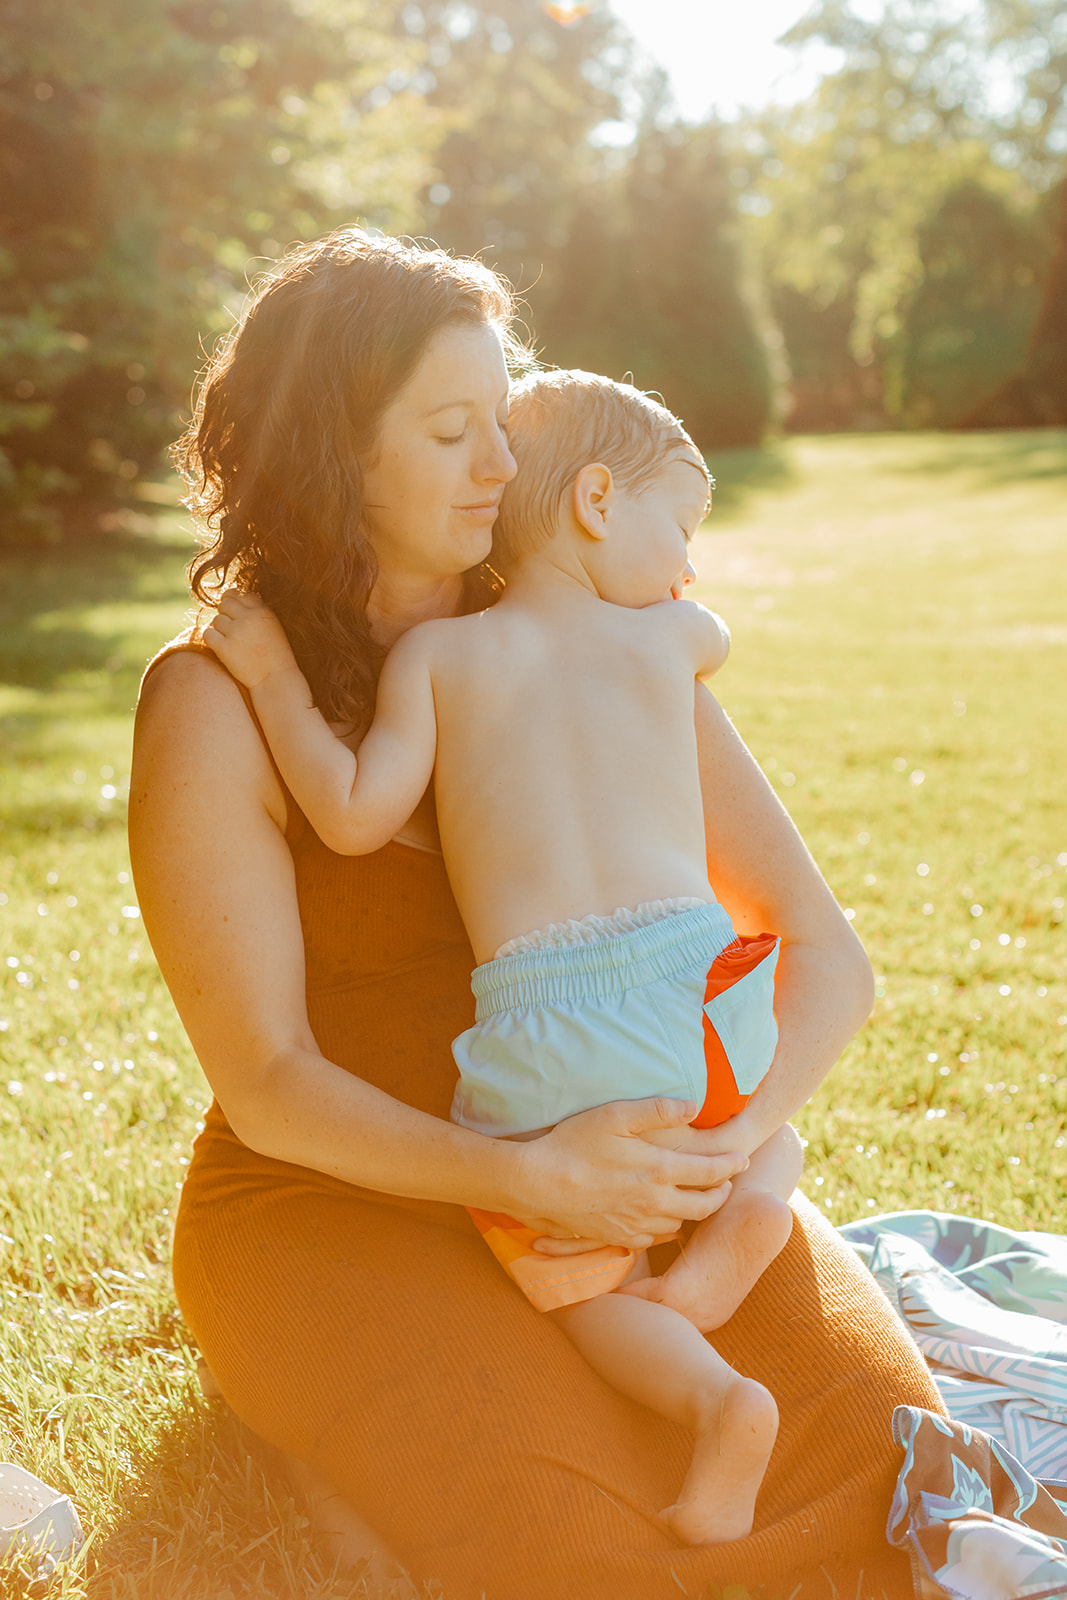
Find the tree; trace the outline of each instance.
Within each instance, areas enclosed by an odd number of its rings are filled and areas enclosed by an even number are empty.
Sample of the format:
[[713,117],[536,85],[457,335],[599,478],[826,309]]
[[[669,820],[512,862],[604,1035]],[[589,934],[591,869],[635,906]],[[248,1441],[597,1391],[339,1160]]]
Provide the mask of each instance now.
[[1027,346],[1040,304],[1040,285],[1046,275],[1039,230],[1030,218],[1015,215],[998,193],[983,185],[970,181],[951,190],[933,216],[918,229],[921,277],[900,308],[900,330],[887,351],[887,376],[891,410],[906,426],[952,427],[974,409],[976,395],[989,395],[1014,373]]
[[766,352],[743,289],[732,196],[717,128],[662,124],[647,116],[623,165],[582,195],[566,243],[531,296],[536,325],[552,358],[565,365],[582,365],[620,377],[629,371],[638,386],[658,389],[705,450],[758,443],[766,426],[770,407],[770,380]]
[[1021,368],[963,418],[961,427],[1020,427],[1067,425],[1067,181],[1054,192],[1048,210],[1054,229],[1051,266],[1046,279],[1044,297]]
[[886,123],[898,143],[928,134],[941,144],[978,137],[997,145],[1000,162],[1026,168],[1025,177],[1036,189],[1046,188],[1062,172],[1064,136],[1067,131],[1067,15],[1060,0],[970,0],[963,6],[946,7],[942,0],[888,0],[856,10],[855,0],[819,0],[785,37],[785,42],[799,46],[816,39],[842,53],[844,75],[867,74],[889,92]]
[[792,427],[877,426],[895,402],[895,392],[886,393],[886,360],[900,327],[900,310],[922,279],[919,233],[951,188],[965,182],[997,181],[986,146],[979,138],[937,139],[927,132],[897,137],[884,105],[886,90],[873,68],[825,80],[810,101],[787,112],[753,118],[733,133],[733,181],[740,186],[763,272],[768,302],[784,337],[792,381]]
[[440,243],[460,253],[480,253],[524,289],[537,279],[543,264],[567,235],[577,200],[587,183],[595,180],[604,159],[589,137],[600,124],[619,117],[623,99],[634,91],[629,46],[609,14],[599,8],[564,28],[532,0],[424,0],[402,7],[396,27],[399,37],[418,40],[425,53],[428,103],[440,119],[443,135],[435,156],[436,172],[421,194],[424,228]]
[[990,56],[1009,73],[1016,87],[1015,102],[1000,130],[1010,149],[1014,150],[1022,168],[1042,189],[1063,172],[1063,152],[1067,141],[1067,14],[1061,0],[985,0],[987,75]]
[[[0,79],[0,498],[7,537],[57,534],[69,518],[117,503],[138,475],[153,468],[188,396],[200,336],[222,326],[243,292],[248,257],[275,257],[291,237],[320,233],[359,214],[385,226],[410,225],[435,134],[432,119],[418,95],[401,91],[418,64],[387,48],[389,6],[359,0],[96,0],[0,0],[4,50]],[[398,94],[375,95],[390,72],[399,72]]]
[[[975,0],[968,10],[948,9],[938,0],[901,0],[861,12],[846,0],[823,0],[786,38],[799,47],[814,39],[841,52],[841,63],[805,105],[748,119],[734,134],[735,178],[744,189],[741,204],[752,210],[771,306],[780,321],[793,374],[794,425],[808,426],[875,421],[880,412],[897,421],[942,415],[930,394],[921,402],[912,383],[921,346],[931,356],[937,335],[902,328],[902,315],[920,316],[934,292],[922,251],[933,248],[931,223],[954,191],[989,194],[982,216],[992,229],[992,256],[1007,242],[998,218],[1023,216],[1062,165],[1063,78],[1067,70],[1067,26],[1043,0]],[[959,350],[970,352],[971,379],[992,388],[1024,350],[1033,296],[1017,276],[1018,304],[1009,308],[980,246],[971,261],[987,303],[984,332],[971,341],[961,326]],[[999,62],[997,105],[989,100],[990,56]],[[1019,236],[1013,268],[1025,279],[1029,257]],[[1039,79],[1048,94],[1039,107],[1034,97]],[[947,373],[948,344],[935,359]]]
[[[448,129],[436,156],[437,177],[424,194],[428,232],[459,252],[478,252],[509,275],[526,294],[533,333],[546,358],[561,365],[584,365],[660,389],[707,446],[757,441],[770,409],[765,353],[740,288],[733,208],[717,131],[671,126],[661,76],[635,73],[628,44],[605,10],[591,10],[566,29],[530,0],[468,0],[462,5],[425,1],[403,8],[402,27],[422,40],[435,81],[427,95]],[[598,130],[625,115],[640,125],[637,139],[626,148],[605,144]]]

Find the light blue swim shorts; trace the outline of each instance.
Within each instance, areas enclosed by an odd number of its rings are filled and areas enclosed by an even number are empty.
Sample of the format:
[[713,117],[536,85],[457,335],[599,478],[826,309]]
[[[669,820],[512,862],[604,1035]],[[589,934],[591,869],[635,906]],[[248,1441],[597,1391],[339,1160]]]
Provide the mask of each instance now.
[[528,950],[496,959],[475,968],[476,1023],[452,1044],[460,1075],[452,1107],[453,1122],[496,1138],[546,1128],[572,1115],[610,1101],[665,1096],[722,1108],[695,1121],[710,1126],[741,1108],[770,1066],[778,1042],[772,1002],[779,941],[770,935],[739,940],[723,907],[715,902],[671,915],[624,934],[570,947]]

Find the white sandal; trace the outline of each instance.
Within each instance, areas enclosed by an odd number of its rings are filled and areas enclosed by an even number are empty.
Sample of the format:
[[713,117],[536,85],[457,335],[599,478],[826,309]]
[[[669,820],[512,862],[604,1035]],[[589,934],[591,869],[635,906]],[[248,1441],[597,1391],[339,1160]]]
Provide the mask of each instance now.
[[0,1462],[0,1562],[9,1556],[28,1557],[37,1563],[34,1579],[47,1581],[59,1561],[71,1558],[85,1541],[76,1509],[68,1496],[62,1495],[24,1469],[12,1463]]

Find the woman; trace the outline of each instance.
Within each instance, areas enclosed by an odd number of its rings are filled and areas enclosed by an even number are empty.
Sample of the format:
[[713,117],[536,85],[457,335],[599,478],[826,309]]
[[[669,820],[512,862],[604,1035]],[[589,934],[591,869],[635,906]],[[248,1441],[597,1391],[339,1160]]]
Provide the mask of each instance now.
[[[908,1562],[886,1545],[883,1528],[899,1460],[888,1425],[895,1403],[939,1406],[917,1354],[874,1287],[810,1207],[802,1207],[790,1243],[715,1342],[778,1397],[783,1423],[749,1540],[682,1550],[655,1515],[681,1483],[688,1443],[676,1428],[610,1391],[497,1271],[461,1206],[508,1212],[560,1242],[577,1238],[643,1247],[716,1210],[737,1160],[711,1132],[705,1154],[669,1154],[640,1140],[641,1130],[683,1122],[679,1103],[640,1102],[597,1108],[526,1144],[484,1139],[447,1121],[455,1077],[448,1042],[471,1023],[470,953],[437,852],[431,796],[389,846],[367,858],[331,855],[288,799],[236,684],[188,639],[153,663],[141,697],[131,792],[131,845],[142,910],[166,979],[216,1096],[187,1177],[175,1238],[175,1281],[183,1311],[227,1400],[255,1432],[314,1467],[365,1516],[418,1580],[439,1579],[449,1600],[662,1600],[727,1582],[828,1591],[907,1593]],[[208,375],[184,460],[200,487],[193,503],[219,530],[193,577],[201,599],[225,575],[259,592],[282,617],[321,707],[356,740],[372,709],[376,668],[389,644],[420,619],[482,608],[493,596],[485,568],[497,504],[514,467],[505,436],[509,301],[485,267],[349,232],[293,254],[256,298]],[[709,874],[739,929],[783,934],[778,1026],[812,1068],[780,1111],[788,1117],[865,1016],[871,992],[866,960],[799,839],[720,709],[701,691],[696,711],[710,817]]]

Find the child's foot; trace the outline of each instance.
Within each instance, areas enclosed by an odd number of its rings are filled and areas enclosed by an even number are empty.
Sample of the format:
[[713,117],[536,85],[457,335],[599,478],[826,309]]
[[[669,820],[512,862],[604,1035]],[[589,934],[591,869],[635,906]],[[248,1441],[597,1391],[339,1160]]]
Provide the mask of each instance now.
[[678,1539],[688,1545],[712,1544],[745,1538],[752,1530],[756,1500],[774,1444],[778,1426],[778,1410],[771,1394],[756,1381],[734,1376],[723,1394],[715,1396],[697,1423],[697,1436],[692,1463],[678,1502],[661,1513]]
[[793,1216],[787,1203],[774,1194],[759,1190],[735,1190],[721,1210],[701,1224],[665,1273],[660,1278],[647,1278],[626,1284],[617,1292],[661,1303],[681,1313],[704,1334],[719,1328],[732,1316],[760,1276],[789,1239]]

